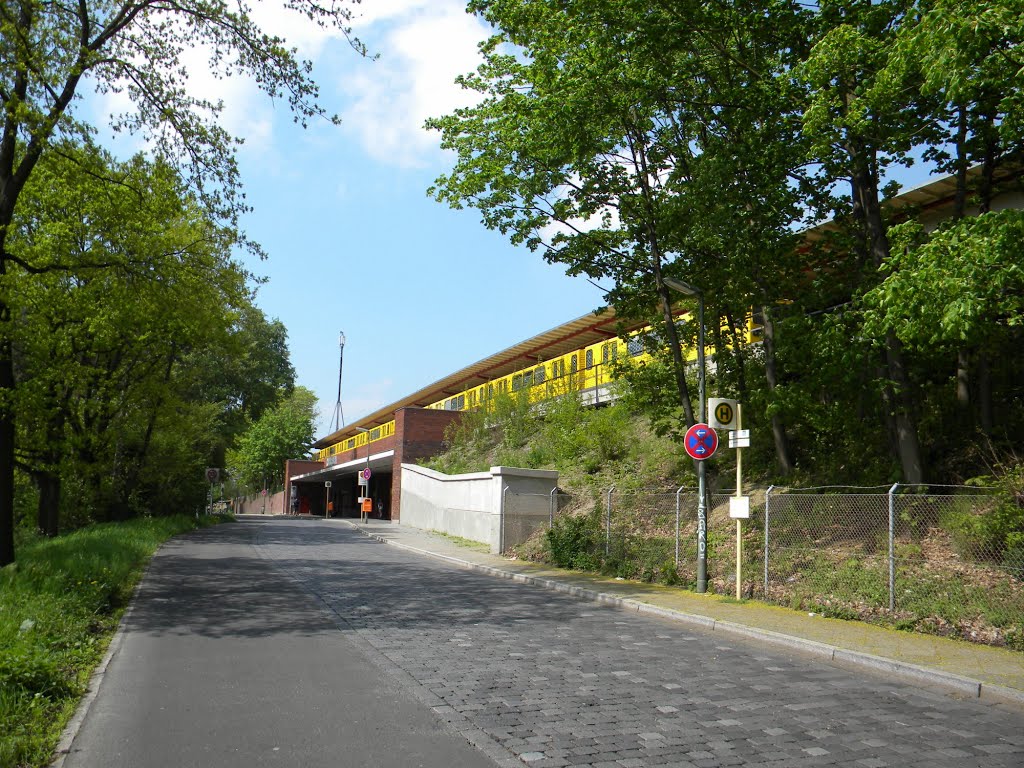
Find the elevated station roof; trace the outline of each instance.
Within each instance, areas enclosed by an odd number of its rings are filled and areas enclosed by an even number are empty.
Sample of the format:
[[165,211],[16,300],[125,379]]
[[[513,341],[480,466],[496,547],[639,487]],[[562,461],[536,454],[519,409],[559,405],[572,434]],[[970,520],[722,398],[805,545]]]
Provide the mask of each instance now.
[[324,448],[357,433],[357,427],[370,428],[392,421],[396,410],[405,407],[424,407],[445,398],[541,361],[550,360],[586,346],[617,336],[616,325],[618,319],[613,308],[603,307],[569,322],[525,340],[449,375],[313,443],[315,448]]

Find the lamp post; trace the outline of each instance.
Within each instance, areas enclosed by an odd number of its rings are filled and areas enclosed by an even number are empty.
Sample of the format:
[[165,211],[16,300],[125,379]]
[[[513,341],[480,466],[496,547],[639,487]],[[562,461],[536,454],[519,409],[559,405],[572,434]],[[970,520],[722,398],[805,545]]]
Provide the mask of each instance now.
[[[369,435],[370,429],[361,427],[355,427],[356,431],[367,434],[366,453],[366,469],[369,470],[370,462],[370,456]],[[360,504],[360,518],[361,522],[366,522],[366,513],[363,511],[362,504]],[[365,493],[366,497],[369,498],[369,478],[364,477],[366,490]]]
[[[698,379],[699,421],[706,424],[706,400],[704,300],[703,292],[698,288],[680,280],[672,278],[663,278],[664,284],[671,289],[687,296],[696,297],[698,301]],[[705,593],[707,588],[707,520],[706,497],[706,467],[704,459],[697,463],[698,487],[698,553],[696,593]]]

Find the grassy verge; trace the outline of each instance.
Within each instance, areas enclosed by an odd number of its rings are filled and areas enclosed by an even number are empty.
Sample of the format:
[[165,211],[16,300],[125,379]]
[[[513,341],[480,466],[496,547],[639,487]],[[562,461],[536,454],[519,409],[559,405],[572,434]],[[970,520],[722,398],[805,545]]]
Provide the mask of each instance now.
[[430,531],[435,535],[443,538],[458,546],[468,549],[480,552],[490,552],[490,548],[488,544],[435,530]]
[[162,542],[179,533],[225,520],[217,517],[197,521],[185,515],[92,526],[55,539],[35,539],[22,545],[16,563],[0,570],[0,767],[17,768],[47,765],[63,729],[81,697],[93,668],[98,664],[148,560]]

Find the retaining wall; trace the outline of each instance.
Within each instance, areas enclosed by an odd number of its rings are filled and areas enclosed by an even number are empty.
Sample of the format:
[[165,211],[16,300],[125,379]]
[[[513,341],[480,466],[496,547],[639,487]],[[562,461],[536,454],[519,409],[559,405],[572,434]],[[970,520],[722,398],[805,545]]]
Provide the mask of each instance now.
[[[401,524],[423,529],[436,531],[487,544],[493,554],[502,550],[503,508],[504,492],[507,487],[509,494],[549,494],[557,485],[558,473],[554,471],[536,470],[507,467],[492,467],[487,472],[447,475],[413,464],[401,464],[402,505],[401,510]],[[507,546],[516,542],[503,542]]]

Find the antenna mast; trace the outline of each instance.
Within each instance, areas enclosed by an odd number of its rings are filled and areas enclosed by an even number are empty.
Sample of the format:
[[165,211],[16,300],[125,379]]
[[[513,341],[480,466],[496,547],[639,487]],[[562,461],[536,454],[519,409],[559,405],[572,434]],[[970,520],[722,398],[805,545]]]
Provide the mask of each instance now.
[[341,397],[342,374],[344,349],[346,338],[343,332],[339,332],[339,361],[338,392],[335,410],[333,418],[334,424],[332,431],[336,431],[344,426],[344,420]]

